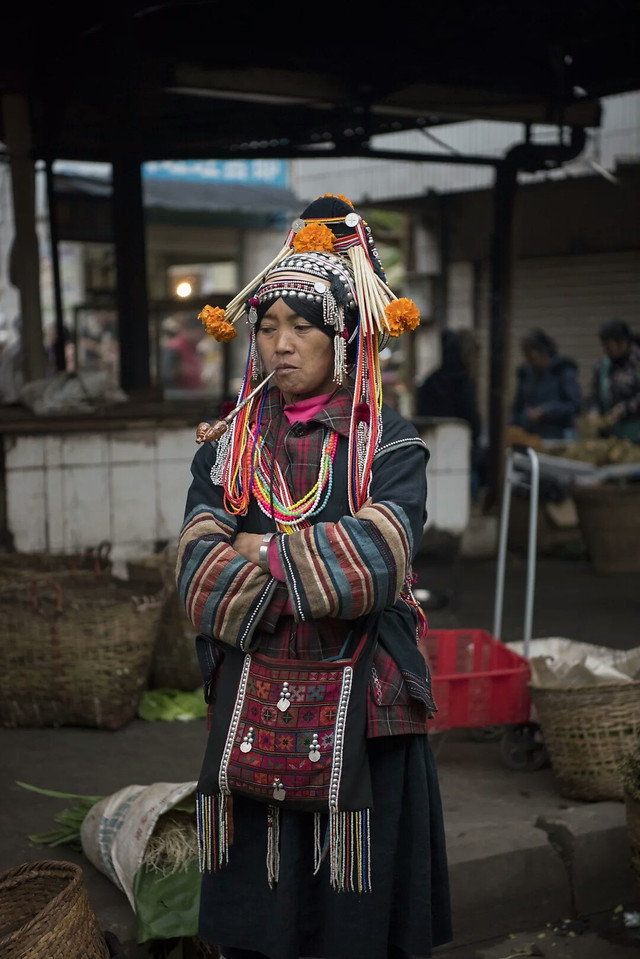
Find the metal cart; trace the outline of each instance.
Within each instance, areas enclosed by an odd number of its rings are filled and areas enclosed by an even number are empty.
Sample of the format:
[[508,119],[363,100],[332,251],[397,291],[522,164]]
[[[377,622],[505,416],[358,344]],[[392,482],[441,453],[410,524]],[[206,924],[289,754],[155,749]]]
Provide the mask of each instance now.
[[[537,770],[548,762],[539,726],[532,717],[532,706],[527,687],[530,680],[529,651],[532,631],[537,541],[537,528],[540,472],[538,454],[530,447],[511,447],[506,456],[497,559],[493,633],[478,629],[432,629],[421,643],[432,672],[433,690],[439,713],[430,721],[430,732],[441,732],[451,728],[466,728],[475,740],[501,739],[501,757],[510,768],[521,770]],[[529,533],[522,657],[501,641],[509,518],[512,490],[517,487],[529,490]]]

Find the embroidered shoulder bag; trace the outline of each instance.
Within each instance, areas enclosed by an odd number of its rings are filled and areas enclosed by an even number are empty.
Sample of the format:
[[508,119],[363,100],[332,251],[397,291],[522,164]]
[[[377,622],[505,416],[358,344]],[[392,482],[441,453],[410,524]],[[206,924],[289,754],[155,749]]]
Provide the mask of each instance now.
[[[329,857],[331,882],[334,888],[364,891],[370,888],[369,849],[369,818],[373,802],[366,744],[367,689],[375,641],[367,632],[358,638],[350,636],[338,657],[326,660],[276,659],[257,652],[244,654],[232,649],[225,649],[207,749],[197,790],[199,855],[202,870],[214,870],[228,862],[233,794],[244,795],[267,805],[268,829],[267,867],[270,886],[279,878],[279,810],[284,806],[314,813],[315,856],[313,869],[317,872],[327,852]],[[323,844],[320,835],[322,813],[328,814],[327,841]],[[358,848],[357,863],[349,853]]]

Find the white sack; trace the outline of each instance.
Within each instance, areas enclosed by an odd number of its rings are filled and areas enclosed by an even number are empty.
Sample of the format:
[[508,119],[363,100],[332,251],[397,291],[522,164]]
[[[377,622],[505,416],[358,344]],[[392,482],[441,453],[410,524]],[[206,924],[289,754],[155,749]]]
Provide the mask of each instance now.
[[[640,646],[626,651],[577,641],[561,637],[531,639],[529,646],[529,658],[532,685],[545,688],[581,686],[615,682],[630,682],[640,679]],[[507,644],[514,652],[524,656],[524,642],[516,642]]]
[[195,792],[197,782],[181,783],[157,783],[147,786],[131,784],[94,805],[83,821],[80,832],[83,853],[95,867],[113,881],[118,888],[124,891],[135,913],[133,889],[134,877],[142,861],[147,843],[156,826],[159,817],[177,805],[186,797]]

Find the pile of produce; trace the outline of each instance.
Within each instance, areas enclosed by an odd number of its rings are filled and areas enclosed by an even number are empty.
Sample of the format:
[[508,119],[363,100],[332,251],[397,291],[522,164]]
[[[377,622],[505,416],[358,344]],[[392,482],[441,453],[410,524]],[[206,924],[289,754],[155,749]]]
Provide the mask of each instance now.
[[640,468],[640,446],[627,439],[610,437],[606,438],[579,438],[561,445],[556,446],[544,451],[551,455],[601,466],[615,464],[638,463]]

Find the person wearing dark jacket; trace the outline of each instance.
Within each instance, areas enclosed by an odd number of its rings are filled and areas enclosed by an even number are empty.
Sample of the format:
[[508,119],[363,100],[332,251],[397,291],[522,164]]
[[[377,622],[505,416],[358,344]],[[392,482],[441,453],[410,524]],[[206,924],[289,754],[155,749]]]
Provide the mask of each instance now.
[[471,482],[473,499],[477,499],[479,488],[485,485],[486,473],[486,452],[481,443],[481,422],[474,379],[471,373],[469,359],[470,347],[466,349],[467,359],[466,363],[462,340],[462,331],[443,329],[441,333],[441,365],[424,379],[417,392],[417,412],[419,416],[450,417],[464,420],[469,423],[471,438]]
[[570,358],[558,354],[555,342],[542,330],[534,329],[522,339],[521,344],[525,362],[518,367],[516,392],[510,411],[510,424],[546,439],[567,439],[575,436],[575,419],[581,408],[582,397],[577,375],[577,363]]
[[609,434],[640,443],[640,338],[634,335],[627,324],[619,320],[613,320],[602,327],[599,334],[604,355],[594,369],[590,411],[592,415],[603,415]]
[[427,376],[419,388],[417,399],[417,411],[419,416],[452,417],[462,419],[469,423],[473,446],[477,443],[480,435],[481,423],[473,381],[464,362],[459,336],[454,330],[444,329],[441,332],[441,364],[434,372]]

